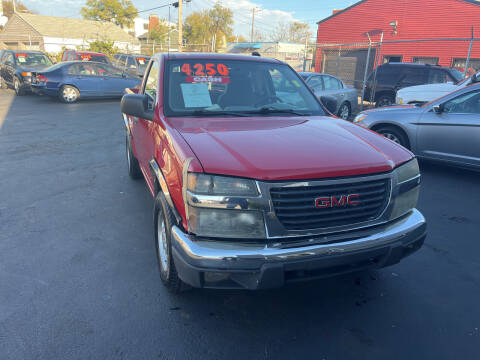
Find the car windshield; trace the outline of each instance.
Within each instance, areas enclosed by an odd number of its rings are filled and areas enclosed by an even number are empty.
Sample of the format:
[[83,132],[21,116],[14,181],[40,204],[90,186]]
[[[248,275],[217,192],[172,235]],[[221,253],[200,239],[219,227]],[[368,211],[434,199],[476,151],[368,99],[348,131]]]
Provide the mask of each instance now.
[[456,69],[451,69],[451,74],[454,78],[456,81],[454,82],[458,83],[462,81],[463,78],[464,80],[464,74],[458,70]]
[[319,102],[291,68],[284,64],[271,62],[211,59],[189,59],[187,60],[172,60],[167,63],[166,70],[166,84],[164,93],[165,101],[165,113],[170,116],[209,116],[217,114],[249,116],[271,114],[326,115]]
[[36,53],[31,53],[25,52],[27,53],[15,53],[16,60],[19,65],[30,66],[49,66],[53,65],[52,61],[45,55],[44,54]]
[[88,61],[101,62],[107,64],[109,64],[109,61],[107,57],[103,55],[87,54],[79,54],[79,60],[84,61]]

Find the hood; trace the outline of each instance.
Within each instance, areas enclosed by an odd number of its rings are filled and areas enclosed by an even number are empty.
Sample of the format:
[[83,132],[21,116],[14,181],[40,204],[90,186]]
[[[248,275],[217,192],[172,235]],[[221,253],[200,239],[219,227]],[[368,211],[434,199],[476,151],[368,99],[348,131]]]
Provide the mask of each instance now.
[[384,112],[390,113],[393,112],[398,113],[402,112],[407,113],[413,113],[418,112],[422,110],[422,108],[414,105],[397,105],[393,106],[390,106],[377,108],[373,108],[368,110],[363,111],[362,113],[371,114],[381,114]]
[[430,92],[448,92],[446,93],[452,92],[458,89],[458,85],[456,85],[452,83],[440,83],[436,84],[428,84],[408,87],[401,89],[397,91],[397,96],[400,97],[404,94],[415,92],[423,93]]
[[243,118],[206,119],[202,118],[168,118],[171,125],[177,129],[193,150],[206,173],[220,174],[265,180],[314,179],[370,174],[390,171],[396,166],[410,159],[412,155],[409,151],[371,131],[343,120],[327,117],[247,117]]
[[22,71],[31,72],[42,70],[47,68],[52,65],[30,66],[26,66],[22,65],[17,67],[17,71],[22,72]]

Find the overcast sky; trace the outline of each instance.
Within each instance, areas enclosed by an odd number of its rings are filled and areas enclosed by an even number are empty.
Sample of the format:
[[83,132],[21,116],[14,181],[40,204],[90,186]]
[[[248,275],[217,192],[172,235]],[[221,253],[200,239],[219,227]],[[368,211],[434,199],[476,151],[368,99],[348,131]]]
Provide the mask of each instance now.
[[[221,4],[229,8],[234,12],[235,26],[235,32],[248,37],[251,25],[252,8],[260,9],[256,14],[256,27],[263,33],[270,33],[278,22],[299,20],[308,23],[315,34],[315,23],[331,14],[333,9],[341,9],[355,3],[351,0],[303,0],[299,1],[289,0],[218,0]],[[21,0],[26,6],[40,14],[55,16],[80,17],[79,10],[84,4],[86,0]],[[192,0],[191,3],[185,3],[185,16],[194,11],[212,7],[216,0]],[[133,0],[133,4],[139,10],[144,10],[172,2],[174,0]],[[168,7],[163,9],[151,11],[161,17],[168,18]],[[171,20],[175,22],[177,18],[176,9],[171,8]],[[139,14],[141,17],[148,18],[148,12]]]

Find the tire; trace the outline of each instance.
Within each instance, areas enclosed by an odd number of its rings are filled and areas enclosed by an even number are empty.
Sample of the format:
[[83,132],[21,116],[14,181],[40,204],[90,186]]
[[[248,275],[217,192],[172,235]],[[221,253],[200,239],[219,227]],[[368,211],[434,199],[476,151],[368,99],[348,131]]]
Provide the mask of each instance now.
[[160,278],[164,286],[172,293],[177,294],[189,288],[179,277],[175,266],[172,254],[171,235],[171,227],[175,224],[174,217],[168,205],[162,192],[159,192],[155,198],[154,209],[154,232],[155,246],[160,276]]
[[8,89],[7,83],[5,81],[1,75],[0,78],[0,88],[3,89]]
[[60,88],[59,97],[62,102],[67,103],[74,103],[78,101],[80,97],[80,94],[77,88],[73,86],[69,85],[65,85]]
[[343,102],[345,103],[342,103],[338,110],[337,115],[339,117],[342,119],[347,120],[350,118],[351,114],[351,107],[349,103],[347,102]]
[[22,89],[22,85],[20,80],[19,78],[15,76],[14,79],[14,89],[17,96],[21,96],[25,95],[25,91],[26,90]]
[[389,126],[385,126],[377,129],[375,131],[380,134],[389,139],[401,145],[406,148],[408,148],[408,140],[403,132],[394,127]]
[[389,106],[393,104],[394,104],[395,100],[393,96],[389,94],[383,94],[385,95],[380,95],[377,99],[375,105],[375,107],[382,107]]
[[140,168],[138,161],[133,152],[131,144],[131,140],[129,134],[127,134],[126,137],[126,155],[127,159],[128,173],[131,178],[135,180],[141,179],[143,175]]

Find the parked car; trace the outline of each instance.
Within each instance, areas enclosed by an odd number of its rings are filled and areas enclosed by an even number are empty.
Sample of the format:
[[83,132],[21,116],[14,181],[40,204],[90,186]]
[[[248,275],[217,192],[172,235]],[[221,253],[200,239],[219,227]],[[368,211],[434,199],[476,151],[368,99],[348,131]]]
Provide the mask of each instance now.
[[377,67],[376,71],[372,72],[369,77],[365,86],[364,100],[374,102],[376,107],[388,106],[394,104],[397,91],[403,88],[417,85],[428,84],[446,83],[450,82],[456,84],[463,79],[463,74],[457,70],[433,65],[418,63],[387,63]]
[[117,67],[131,74],[131,75],[138,76],[142,78],[145,72],[147,66],[150,59],[150,56],[135,54],[115,54],[114,57],[113,64]]
[[39,51],[13,50],[3,50],[0,60],[0,84],[1,88],[12,87],[17,95],[22,95],[31,90],[31,76],[32,72],[49,67],[53,64],[49,57],[45,54]]
[[[327,114],[318,99],[290,66],[275,59],[227,54],[165,54],[152,57],[138,93],[124,95],[121,104],[126,130],[126,154],[129,175],[136,180],[144,177],[154,200],[154,238],[161,279],[169,290],[178,292],[187,284],[196,287],[218,287],[255,289],[277,287],[290,282],[391,265],[420,248],[426,236],[426,220],[415,207],[419,191],[420,176],[417,161],[411,152],[373,132]],[[291,91],[291,99],[277,96],[285,87]]]
[[86,51],[66,50],[62,54],[61,62],[68,61],[90,61],[99,62],[107,64],[111,64],[111,63],[107,55],[102,53]]
[[330,96],[335,98],[337,102],[337,109],[335,109],[334,114],[345,120],[349,119],[352,113],[356,113],[358,106],[358,92],[352,87],[347,85],[337,78],[331,75],[308,72],[299,72],[300,76],[304,79],[307,84],[314,92],[317,97],[326,96]]
[[121,97],[124,93],[125,89],[137,86],[142,82],[140,78],[127,74],[112,66],[104,63],[92,62],[75,61],[59,63],[43,71],[37,72],[33,72],[32,83],[32,87],[34,91],[40,94],[58,97],[64,102],[69,103],[77,102],[80,98],[105,97]]
[[473,84],[434,101],[419,106],[407,105],[370,110],[361,113],[355,118],[354,122],[377,132],[409,149],[417,156],[423,158],[442,161],[450,164],[480,168],[480,84]]
[[397,91],[396,102],[398,104],[420,104],[435,100],[436,99],[477,82],[480,80],[480,72],[462,80],[456,84],[452,82],[433,84],[420,85],[404,88]]

